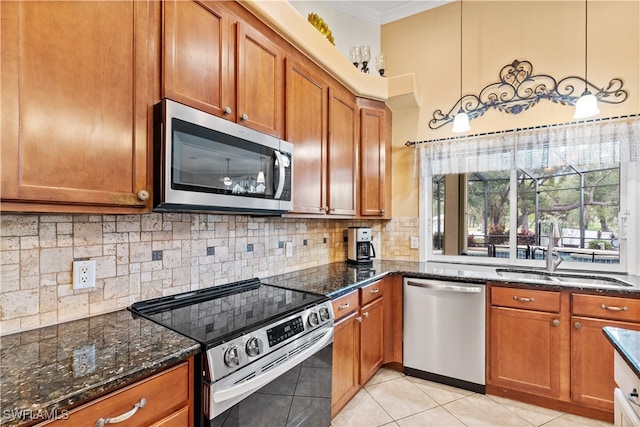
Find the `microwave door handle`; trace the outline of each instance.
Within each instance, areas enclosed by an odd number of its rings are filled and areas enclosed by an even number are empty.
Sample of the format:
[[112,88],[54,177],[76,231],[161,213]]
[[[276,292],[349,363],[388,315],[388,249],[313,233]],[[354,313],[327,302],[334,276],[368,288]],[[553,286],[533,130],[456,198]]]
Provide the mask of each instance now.
[[274,199],[279,199],[282,195],[284,189],[285,179],[285,168],[283,159],[283,155],[278,151],[274,151],[274,155],[278,166],[278,172],[277,176],[274,181],[278,180],[274,184],[276,188],[274,195]]

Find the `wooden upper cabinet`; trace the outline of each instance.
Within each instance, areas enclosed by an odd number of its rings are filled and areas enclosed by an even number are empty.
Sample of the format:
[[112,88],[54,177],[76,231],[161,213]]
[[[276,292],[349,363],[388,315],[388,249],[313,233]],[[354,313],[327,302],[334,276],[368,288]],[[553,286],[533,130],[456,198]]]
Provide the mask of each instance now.
[[255,29],[242,22],[237,23],[237,106],[238,122],[259,131],[279,137],[283,137],[284,103],[284,56],[279,47]]
[[355,96],[345,89],[339,89],[335,87],[329,87],[328,137],[328,158],[327,162],[328,174],[328,206],[330,214],[356,216],[357,160],[357,110]]
[[293,198],[294,202],[293,212],[308,214],[325,214],[326,202],[326,179],[327,118],[328,86],[319,74],[304,66],[291,58],[286,59],[286,140],[294,144],[295,153]]
[[141,1],[97,2],[1,2],[1,103],[2,211],[132,213],[151,209],[150,180],[151,145],[148,140],[153,105],[155,69],[159,60],[154,48],[160,13],[158,3]]
[[384,102],[376,108],[364,107],[360,109],[360,215],[367,217],[384,217],[387,212],[386,206],[387,200],[387,186],[386,182],[387,162],[390,157],[387,152],[385,109]]
[[235,105],[234,48],[235,35],[229,14],[215,2],[211,1],[198,2],[194,1],[168,0],[163,3],[163,96],[192,106],[203,111],[235,121],[236,117]]
[[[163,2],[164,8],[163,39],[163,96],[271,135],[283,137],[284,123],[284,54],[277,45],[257,29],[243,21],[242,17],[251,19],[247,12],[233,2],[197,1],[172,0]],[[235,16],[236,12],[243,16]]]

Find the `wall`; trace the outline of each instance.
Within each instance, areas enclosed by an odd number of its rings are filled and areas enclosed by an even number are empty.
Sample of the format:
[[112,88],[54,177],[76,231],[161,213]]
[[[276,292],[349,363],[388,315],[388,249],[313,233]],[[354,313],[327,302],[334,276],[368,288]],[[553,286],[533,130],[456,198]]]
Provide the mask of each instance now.
[[[464,0],[463,5],[463,92],[477,94],[484,86],[497,81],[500,69],[514,60],[529,60],[533,65],[535,74],[547,74],[559,79],[571,75],[584,76],[584,1],[496,1]],[[415,72],[420,92],[420,107],[394,111],[393,136],[393,213],[403,216],[417,215],[419,197],[418,186],[411,161],[413,150],[403,146],[407,140],[417,141],[456,136],[450,132],[451,124],[434,131],[427,126],[435,110],[449,111],[460,97],[460,1],[381,26],[381,46],[388,58],[388,74],[392,76]],[[621,77],[630,97],[620,105],[600,104],[601,118],[640,113],[640,1],[602,1],[589,1],[588,50],[588,80],[599,86],[604,86],[613,78]],[[471,134],[573,121],[574,108],[544,101],[517,116],[493,110],[471,122]]]
[[369,68],[369,74],[377,74],[375,67],[375,57],[380,51],[380,26],[359,18],[351,16],[335,10],[330,1],[320,1],[290,0],[289,3],[306,19],[309,13],[314,12],[320,16],[328,25],[334,37],[335,46],[348,60],[351,46],[368,44],[370,46],[372,59]]
[[[260,278],[346,259],[345,229],[356,224],[370,226],[379,258],[417,261],[417,250],[409,250],[409,238],[416,224],[402,219],[389,221],[307,220],[226,215],[152,213],[143,215],[21,215],[3,214],[1,219],[0,334],[7,334],[122,309],[137,301],[256,277]],[[88,258],[97,261],[97,280],[95,289],[73,291],[72,286],[72,261],[79,258]],[[287,259],[279,243],[287,241],[294,244],[294,256]],[[152,261],[152,251],[162,250],[162,260]],[[214,255],[207,255],[207,247],[214,247]]]

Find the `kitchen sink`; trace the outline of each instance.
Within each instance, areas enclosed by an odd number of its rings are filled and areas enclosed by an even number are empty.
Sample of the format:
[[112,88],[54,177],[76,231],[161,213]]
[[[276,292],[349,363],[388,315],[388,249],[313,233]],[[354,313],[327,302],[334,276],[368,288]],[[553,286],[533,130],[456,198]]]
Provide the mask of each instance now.
[[616,278],[606,277],[598,277],[578,275],[551,273],[541,271],[537,271],[513,269],[505,269],[499,268],[495,270],[499,276],[510,279],[531,281],[533,280],[550,284],[554,284],[568,286],[598,288],[616,288],[633,286],[632,284]]

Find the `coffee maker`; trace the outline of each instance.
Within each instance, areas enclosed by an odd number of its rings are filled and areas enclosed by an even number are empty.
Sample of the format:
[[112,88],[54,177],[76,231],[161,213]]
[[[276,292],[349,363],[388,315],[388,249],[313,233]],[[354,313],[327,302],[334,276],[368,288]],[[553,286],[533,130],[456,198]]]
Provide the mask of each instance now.
[[361,264],[372,263],[372,258],[375,258],[375,250],[372,242],[371,231],[371,227],[349,227],[347,230],[347,262],[352,263]]

